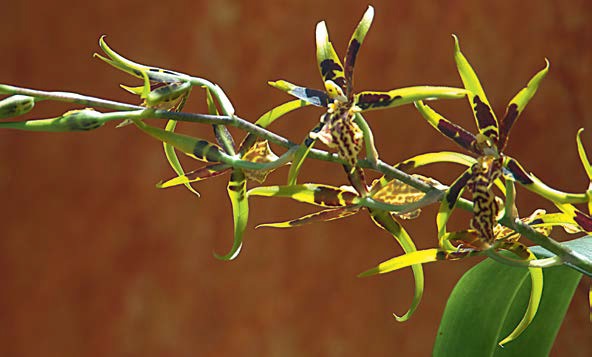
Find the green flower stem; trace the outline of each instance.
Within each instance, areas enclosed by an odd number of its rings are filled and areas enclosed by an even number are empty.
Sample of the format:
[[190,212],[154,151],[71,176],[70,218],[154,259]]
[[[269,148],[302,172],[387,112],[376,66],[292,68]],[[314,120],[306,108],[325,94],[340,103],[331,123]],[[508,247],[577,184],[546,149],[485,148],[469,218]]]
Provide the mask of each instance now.
[[76,93],[66,92],[53,92],[36,90],[0,84],[0,94],[4,94],[11,95],[16,94],[25,95],[37,98],[39,100],[51,100],[65,102],[74,103],[89,107],[98,107],[116,110],[133,110],[146,109],[143,107],[94,97],[81,95]]
[[[136,112],[105,113],[110,120],[133,117],[137,119],[153,118],[170,119],[181,121],[214,124],[231,125],[286,148],[291,149],[300,145],[283,137],[245,120],[233,115],[223,116],[195,114],[148,109],[143,107],[66,92],[50,92],[33,90],[6,85],[0,85],[0,94],[14,94],[27,95],[42,100],[53,100],[74,103],[90,107],[99,107],[123,111],[134,111]],[[592,277],[592,262],[571,249],[548,237],[537,232],[528,225],[518,220],[514,220],[504,217],[499,223],[514,230],[533,242],[554,253],[569,266],[587,275]],[[418,179],[379,160],[375,163],[366,159],[358,161],[361,167],[378,171],[390,178],[395,178],[407,184],[428,194],[443,194],[447,187],[443,185],[439,187],[434,187]],[[309,154],[310,158],[342,164],[346,163],[336,155],[322,150],[312,149]],[[456,206],[472,212],[472,202],[462,198],[457,201]],[[234,165],[248,169],[252,169],[251,164],[234,159]],[[256,166],[255,170],[262,169]],[[284,158],[290,156],[285,154]]]
[[511,219],[504,217],[498,222],[501,224],[514,230],[534,243],[539,245],[558,256],[564,263],[574,269],[579,271],[584,274],[592,277],[592,262],[572,249],[536,231],[529,225],[517,219]]
[[500,253],[493,249],[490,249],[483,251],[483,254],[501,263],[512,266],[519,267],[527,267],[546,268],[560,265],[564,263],[562,259],[558,256],[547,258],[531,260],[514,259],[510,257],[504,255]]

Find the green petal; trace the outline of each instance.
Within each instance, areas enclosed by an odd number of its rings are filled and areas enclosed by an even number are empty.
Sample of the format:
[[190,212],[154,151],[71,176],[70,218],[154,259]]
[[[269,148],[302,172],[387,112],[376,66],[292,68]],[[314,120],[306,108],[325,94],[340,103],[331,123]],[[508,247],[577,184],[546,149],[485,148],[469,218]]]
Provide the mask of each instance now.
[[454,163],[470,167],[477,162],[473,157],[463,154],[454,152],[444,151],[442,152],[437,152],[421,154],[410,158],[395,165],[394,167],[405,172],[410,172],[417,168],[427,165],[437,163]]
[[146,133],[159,140],[168,143],[177,149],[183,152],[189,156],[195,159],[208,162],[220,162],[231,163],[233,160],[223,153],[221,148],[216,145],[205,140],[171,132],[147,125],[145,123],[136,120],[135,122],[136,126]]
[[497,142],[499,136],[498,129],[498,122],[475,72],[461,51],[457,37],[453,34],[454,42],[454,57],[460,76],[465,88],[470,92],[469,101],[473,109],[474,116],[480,133]]
[[[168,143],[163,141],[163,149],[165,153],[166,158],[169,164],[175,172],[179,177],[183,177],[184,171],[175,151],[175,149],[172,145]],[[174,120],[168,120],[164,130],[170,132],[174,132],[177,122]],[[188,182],[183,183],[187,189],[199,197],[199,194]],[[175,111],[181,111],[186,101],[183,100],[176,105]],[[187,96],[191,89],[191,86],[188,86],[181,94]],[[149,87],[146,76],[144,76],[146,81],[143,88]]]
[[289,228],[317,222],[325,222],[347,217],[356,213],[360,210],[360,207],[354,206],[355,207],[348,206],[343,208],[331,209],[325,210],[306,215],[302,217],[292,220],[274,223],[259,224],[256,228],[264,227],[283,228]]
[[[235,155],[235,144],[232,136],[225,125],[213,125],[214,133],[217,141],[220,146],[224,149],[225,153],[231,155]],[[208,113],[212,115],[217,115],[219,114],[211,92],[209,88],[206,88],[206,103],[208,107]]]
[[546,75],[549,68],[549,64],[548,60],[545,60],[546,64],[545,68],[537,73],[528,83],[526,87],[519,91],[515,97],[510,102],[506,110],[506,113],[500,124],[500,138],[498,146],[500,153],[505,148],[510,131],[515,121],[522,112],[527,104],[535,94],[542,80]]
[[232,248],[227,254],[222,256],[214,253],[215,257],[222,260],[232,260],[236,258],[240,252],[243,242],[243,235],[247,225],[249,209],[248,204],[248,198],[246,190],[246,179],[241,170],[235,169],[232,173],[227,189],[230,200],[231,200],[234,226],[234,238]]
[[392,258],[382,263],[377,266],[358,275],[358,277],[364,277],[391,272],[417,264],[420,264],[438,261],[438,249],[431,249],[416,251]]
[[[518,337],[530,324],[534,318],[538,309],[541,299],[543,288],[543,273],[541,268],[529,268],[529,270],[531,281],[531,290],[528,305],[525,314],[519,323],[511,333],[499,343],[499,347],[503,347],[503,345],[512,341]],[[531,251],[526,248],[530,255],[529,260],[537,259]]]
[[[309,135],[304,141],[298,148],[295,153],[289,170],[288,177],[287,185],[295,185],[297,182],[297,177],[302,166],[308,154],[315,143],[317,139],[314,139]],[[323,129],[324,124],[321,121],[310,133],[316,133]]]
[[161,182],[156,185],[159,188],[166,188],[176,186],[182,184],[187,185],[191,183],[200,181],[223,174],[231,167],[225,164],[214,164],[206,166],[200,168],[168,180],[165,182]]
[[106,37],[102,35],[99,41],[99,45],[108,57],[108,58],[95,53],[94,56],[102,60],[110,65],[135,77],[142,79],[144,72],[152,81],[163,82],[177,82],[181,78],[186,78],[187,76],[176,72],[155,67],[146,66],[132,61],[120,55],[109,47],[104,39]]
[[291,198],[297,201],[324,207],[343,207],[359,204],[359,196],[355,193],[351,191],[333,186],[318,184],[311,184],[305,184],[281,186],[267,186],[255,187],[248,192],[248,195],[253,196],[278,197],[286,197]]
[[421,101],[416,101],[415,106],[420,113],[428,122],[432,126],[442,134],[455,142],[462,147],[470,152],[478,154],[473,148],[472,143],[476,140],[474,135],[463,128],[449,121],[430,107],[426,105]]
[[421,100],[450,99],[461,98],[467,94],[466,90],[459,88],[435,86],[415,86],[391,90],[387,92],[373,91],[366,91],[360,92],[354,95],[354,105],[358,107],[361,111],[391,108],[415,102]]
[[591,165],[587,155],[581,139],[581,133],[585,130],[582,128],[580,128],[577,133],[576,139],[577,143],[578,153],[581,161],[586,173],[592,184],[592,165]]
[[345,92],[346,96],[350,97],[353,89],[353,73],[358,52],[371,25],[374,15],[374,10],[372,6],[369,6],[355,30],[350,40],[344,60],[344,74],[346,81],[346,88]]
[[[383,229],[391,233],[403,249],[405,253],[411,253],[417,251],[414,243],[411,238],[402,226],[391,216],[389,212],[371,209],[370,212],[373,222]],[[404,315],[400,316],[394,315],[397,321],[402,322],[408,320],[415,311],[421,300],[424,288],[424,276],[421,264],[412,264],[411,267],[414,277],[415,285],[414,296],[410,308]]]
[[317,24],[316,31],[316,50],[318,66],[324,83],[331,82],[338,86],[341,91],[341,96],[346,92],[344,69],[328,37],[328,33],[325,22],[323,21]]
[[458,177],[446,192],[444,198],[441,202],[439,210],[436,218],[439,242],[439,246],[447,250],[451,250],[454,248],[449,241],[445,239],[447,232],[446,226],[458,199],[464,190],[467,182],[471,176],[471,171],[469,167],[459,178]]
[[591,216],[592,214],[592,168],[581,139],[581,134],[584,128],[579,129],[576,137],[577,141],[578,153],[583,166],[588,177],[590,182],[588,189],[586,193],[588,200],[588,211]]
[[[309,105],[308,101],[297,99],[292,101],[282,104],[270,110],[261,116],[255,123],[255,125],[265,128],[272,124],[276,120],[286,114],[296,109]],[[248,151],[251,146],[257,141],[257,137],[249,132],[241,144],[239,152],[241,155]]]
[[268,84],[275,88],[279,89],[295,97],[305,101],[312,105],[326,107],[329,102],[329,98],[326,92],[314,89],[298,86],[284,80],[279,80],[277,81],[269,81]]

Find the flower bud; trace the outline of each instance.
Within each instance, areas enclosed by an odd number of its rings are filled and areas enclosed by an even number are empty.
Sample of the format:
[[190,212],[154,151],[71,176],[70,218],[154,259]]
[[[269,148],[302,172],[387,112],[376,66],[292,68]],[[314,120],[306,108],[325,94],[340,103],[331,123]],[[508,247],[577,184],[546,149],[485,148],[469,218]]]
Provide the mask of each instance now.
[[33,97],[26,96],[22,95],[12,95],[0,101],[0,119],[14,117],[25,114],[26,113],[33,109],[35,102]]
[[81,110],[75,110],[69,111],[65,113],[60,117],[56,119],[54,125],[59,126],[63,126],[68,131],[86,131],[96,129],[102,126],[105,123],[102,121],[103,113],[94,110],[90,108],[86,108]]

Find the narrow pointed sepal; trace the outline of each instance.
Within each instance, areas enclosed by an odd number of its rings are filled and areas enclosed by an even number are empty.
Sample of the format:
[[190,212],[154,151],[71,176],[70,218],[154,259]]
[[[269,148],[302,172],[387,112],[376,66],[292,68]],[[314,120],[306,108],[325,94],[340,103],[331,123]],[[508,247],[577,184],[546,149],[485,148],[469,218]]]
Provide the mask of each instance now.
[[471,65],[461,51],[458,39],[456,35],[452,35],[454,39],[454,57],[458,71],[465,88],[469,91],[469,102],[472,107],[476,122],[479,132],[497,143],[499,137],[498,126],[498,121],[494,113],[477,76]]
[[415,102],[421,100],[450,99],[460,98],[466,95],[467,91],[460,88],[433,86],[415,86],[396,89],[387,92],[373,91],[366,91],[360,92],[354,95],[354,104],[359,110],[363,111],[390,108],[399,106]]
[[243,244],[243,235],[247,225],[249,211],[248,202],[248,196],[246,190],[246,178],[241,170],[235,169],[232,173],[227,189],[229,197],[231,201],[234,227],[234,238],[232,247],[226,255],[219,255],[214,253],[215,257],[221,260],[232,260],[236,258],[240,252]]
[[342,207],[344,208],[330,209],[321,211],[306,215],[296,219],[281,222],[260,224],[256,228],[264,227],[279,228],[289,228],[317,222],[325,222],[339,219],[347,217],[356,213],[361,209],[357,206]]
[[318,67],[324,82],[331,81],[335,83],[341,90],[342,95],[346,90],[346,83],[343,66],[337,55],[331,42],[330,42],[326,25],[324,21],[318,23],[315,31],[316,39],[316,50]]
[[293,84],[284,80],[279,80],[277,81],[269,81],[268,84],[273,87],[281,90],[295,97],[305,101],[313,105],[317,106],[326,107],[329,102],[329,97],[325,91],[318,90],[299,86]]
[[535,94],[541,82],[549,71],[549,61],[545,59],[546,64],[545,68],[540,71],[528,82],[527,86],[520,90],[510,102],[506,110],[506,113],[500,124],[499,132],[500,136],[498,147],[500,152],[504,150],[512,127],[520,114],[522,113],[525,107]]

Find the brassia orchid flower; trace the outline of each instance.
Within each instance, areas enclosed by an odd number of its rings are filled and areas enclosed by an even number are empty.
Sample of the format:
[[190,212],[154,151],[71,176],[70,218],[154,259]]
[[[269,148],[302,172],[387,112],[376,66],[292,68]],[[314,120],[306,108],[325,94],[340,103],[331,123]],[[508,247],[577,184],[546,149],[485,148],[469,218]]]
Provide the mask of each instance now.
[[[370,27],[374,14],[374,9],[369,6],[353,34],[349,42],[343,64],[338,57],[328,37],[327,29],[324,21],[318,23],[316,29],[316,52],[318,67],[326,90],[319,90],[298,86],[283,80],[268,83],[269,84],[313,105],[328,108],[321,117],[319,125],[309,134],[293,163],[289,179],[289,184],[294,184],[299,169],[310,148],[317,139],[332,148],[337,148],[340,157],[347,162],[347,170],[351,172],[356,165],[358,154],[362,151],[363,138],[372,134],[365,133],[355,121],[364,121],[359,113],[365,111],[395,107],[421,100],[459,98],[466,95],[466,91],[458,88],[430,86],[419,86],[396,89],[385,92],[373,91],[353,92],[353,80],[354,68],[358,52]],[[366,191],[365,185],[355,184],[356,189],[360,191]]]
[[[431,204],[439,199],[439,195],[427,194],[397,180],[388,180],[385,176],[373,182],[367,195],[362,195],[350,186],[337,187],[318,184],[303,184],[280,186],[268,186],[256,187],[248,191],[248,196],[288,197],[294,200],[326,208],[324,210],[284,222],[262,224],[257,227],[288,228],[321,221],[330,221],[350,216],[364,208],[368,209],[373,222],[381,228],[392,234],[406,253],[416,252],[416,247],[408,233],[392,216],[396,216],[405,219],[415,218],[419,215],[421,207]],[[405,321],[410,318],[417,307],[423,294],[424,279],[421,264],[411,265],[415,281],[415,291],[412,303],[408,311],[402,316],[393,315],[399,321]],[[440,184],[434,180],[418,175],[413,176],[436,187]],[[390,211],[396,211],[392,215]]]

